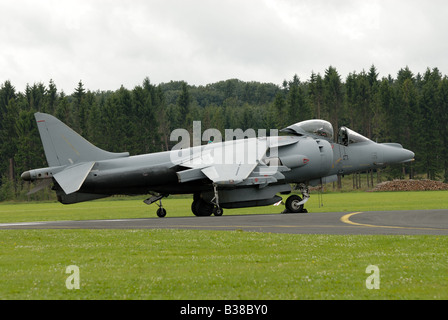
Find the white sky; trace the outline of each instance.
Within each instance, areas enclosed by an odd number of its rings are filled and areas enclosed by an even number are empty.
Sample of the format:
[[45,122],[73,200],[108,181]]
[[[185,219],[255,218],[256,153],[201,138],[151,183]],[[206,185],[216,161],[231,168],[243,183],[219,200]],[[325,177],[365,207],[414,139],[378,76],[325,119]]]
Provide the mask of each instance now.
[[390,74],[395,78],[399,69],[408,66],[415,74],[437,66],[443,74],[448,74],[448,1],[444,0],[197,0],[0,0],[0,84],[9,79],[18,91],[23,91],[26,85],[41,82],[47,85],[52,78],[58,89],[70,94],[81,79],[86,89],[94,90],[116,90],[122,85],[129,89],[140,84],[146,76],[155,84],[172,80],[184,80],[193,85],[202,85],[232,78],[248,81],[272,82],[280,85],[284,79],[289,80],[297,73],[302,81],[308,80],[312,71],[323,74],[330,65],[334,66],[344,80],[349,72],[367,70],[374,63],[381,77]]

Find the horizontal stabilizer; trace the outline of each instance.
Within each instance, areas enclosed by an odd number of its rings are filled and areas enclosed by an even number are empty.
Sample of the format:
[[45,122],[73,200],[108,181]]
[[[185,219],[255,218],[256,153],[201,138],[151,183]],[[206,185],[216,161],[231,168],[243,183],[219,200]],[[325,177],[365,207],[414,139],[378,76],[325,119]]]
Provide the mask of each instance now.
[[53,177],[67,195],[75,192],[79,190],[87,177],[87,176],[93,167],[95,163],[94,161],[88,162],[73,165],[68,167],[64,170],[54,175]]

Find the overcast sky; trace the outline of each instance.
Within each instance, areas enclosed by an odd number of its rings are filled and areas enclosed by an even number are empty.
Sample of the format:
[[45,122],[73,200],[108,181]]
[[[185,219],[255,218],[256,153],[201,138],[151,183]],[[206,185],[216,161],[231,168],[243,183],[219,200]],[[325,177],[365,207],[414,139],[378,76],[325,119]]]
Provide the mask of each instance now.
[[176,80],[184,80],[193,85],[202,85],[232,78],[248,81],[272,82],[279,85],[297,74],[303,82],[308,80],[312,71],[323,74],[330,65],[335,66],[344,80],[349,72],[367,70],[374,63],[381,77],[391,74],[395,78],[399,69],[408,66],[414,73],[423,72],[428,68],[438,67],[442,74],[448,74],[448,0],[190,0],[0,0],[0,83],[9,79],[18,91],[23,91],[26,85],[43,82],[46,86],[51,78],[59,89],[70,95],[81,79],[86,89],[94,90],[116,90],[122,85],[129,89],[140,84],[146,76],[154,84]]

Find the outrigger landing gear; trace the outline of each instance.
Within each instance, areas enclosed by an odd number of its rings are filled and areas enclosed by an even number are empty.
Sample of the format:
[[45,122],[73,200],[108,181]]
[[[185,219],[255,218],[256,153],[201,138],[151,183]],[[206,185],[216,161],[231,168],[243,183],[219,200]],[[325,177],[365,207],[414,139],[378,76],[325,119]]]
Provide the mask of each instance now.
[[304,205],[309,199],[310,198],[309,191],[308,187],[304,184],[300,184],[295,186],[294,190],[300,190],[302,194],[303,198],[303,200],[300,196],[296,195],[292,195],[288,197],[285,203],[285,210],[281,213],[305,213],[309,212],[305,209],[304,210]]
[[158,195],[153,195],[153,196],[145,200],[144,201],[145,204],[149,205],[157,201],[160,201],[157,204],[159,207],[156,212],[158,217],[165,217],[166,215],[166,209],[164,208],[163,207],[161,198],[169,196],[165,194],[156,194]]
[[157,209],[156,213],[158,217],[165,217],[166,215],[166,209],[162,207],[162,202],[163,201],[159,200],[159,205],[158,203],[159,208]]

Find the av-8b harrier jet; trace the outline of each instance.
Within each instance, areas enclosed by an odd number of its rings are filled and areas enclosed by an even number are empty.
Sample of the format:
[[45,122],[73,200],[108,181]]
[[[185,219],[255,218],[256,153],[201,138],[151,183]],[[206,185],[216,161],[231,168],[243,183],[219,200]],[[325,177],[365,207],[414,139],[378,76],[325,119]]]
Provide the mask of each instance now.
[[158,206],[157,215],[164,218],[166,212],[161,199],[171,194],[193,194],[192,211],[196,216],[223,215],[223,208],[235,208],[270,205],[283,200],[278,194],[289,194],[296,188],[301,191],[302,197],[295,194],[288,197],[285,203],[285,212],[304,212],[304,204],[309,198],[308,187],[336,180],[338,176],[380,167],[390,164],[412,161],[415,154],[396,143],[376,143],[346,127],[340,128],[335,142],[333,138],[333,127],[329,122],[322,120],[308,120],[294,124],[282,130],[285,135],[256,137],[213,143],[163,152],[131,156],[127,153],[111,153],[93,145],[56,118],[48,114],[36,112],[35,116],[49,167],[25,171],[21,178],[26,181],[45,180],[31,192],[52,183],[59,201],[65,205],[120,194],[125,195],[152,194],[144,203],[150,204],[156,202]]

